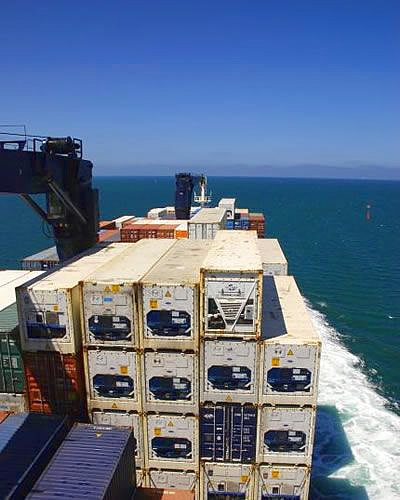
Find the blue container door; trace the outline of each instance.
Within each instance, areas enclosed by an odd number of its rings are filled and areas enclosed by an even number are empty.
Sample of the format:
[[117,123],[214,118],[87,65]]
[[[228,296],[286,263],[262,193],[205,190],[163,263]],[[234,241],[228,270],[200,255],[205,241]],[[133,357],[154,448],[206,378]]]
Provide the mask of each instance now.
[[231,461],[249,463],[255,459],[256,447],[257,419],[256,409],[251,407],[242,407],[238,406],[231,409],[231,436],[230,459]]
[[246,463],[251,462],[255,459],[256,447],[257,419],[257,413],[255,408],[238,405],[234,405],[223,404],[203,407],[200,414],[201,434],[200,438],[201,444],[201,458],[206,460],[222,462],[241,462]]

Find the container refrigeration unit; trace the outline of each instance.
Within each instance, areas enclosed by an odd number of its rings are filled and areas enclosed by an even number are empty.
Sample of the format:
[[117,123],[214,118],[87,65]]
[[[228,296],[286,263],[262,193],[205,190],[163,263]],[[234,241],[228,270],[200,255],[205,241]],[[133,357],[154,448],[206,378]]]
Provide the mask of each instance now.
[[201,401],[226,402],[257,403],[258,395],[258,373],[259,347],[257,343],[252,341],[245,341],[237,339],[229,340],[224,338],[223,340],[211,340],[209,339],[202,343],[201,358],[201,375],[200,379],[201,387]]
[[87,351],[86,368],[85,370],[86,374],[89,412],[93,409],[113,409],[131,411],[137,411],[141,410],[141,395],[139,371],[139,358],[138,353],[134,350],[120,350],[105,348],[98,348]]
[[263,355],[262,359],[263,372],[260,384],[260,400],[261,404],[292,405],[316,405],[321,346],[321,341],[311,321],[303,299],[301,296],[294,278],[290,276],[264,276],[264,293],[262,337],[262,347]]
[[198,412],[199,399],[198,376],[198,358],[197,354],[188,352],[180,352],[146,351],[142,357],[142,376],[143,398],[143,411],[183,412]]
[[141,315],[141,346],[145,348],[160,349],[190,350],[197,351],[199,340],[199,275],[200,267],[209,249],[210,242],[206,240],[201,241],[193,240],[177,240],[175,244],[165,256],[141,279],[139,308]]
[[184,470],[197,470],[199,463],[199,432],[198,417],[193,415],[171,414],[154,414],[148,413],[145,418],[146,422],[148,463],[149,468]]
[[194,498],[197,499],[199,491],[199,480],[198,475],[195,471],[179,470],[180,471],[164,470],[150,469],[148,473],[148,487],[152,488],[163,489],[185,490],[194,492]]
[[22,347],[24,351],[57,351],[64,354],[75,354],[80,352],[82,344],[82,337],[80,319],[80,291],[79,282],[96,269],[112,259],[120,256],[129,244],[111,244],[104,247],[95,247],[82,256],[70,262],[64,266],[37,279],[32,283],[20,286],[16,290],[21,336]]
[[202,464],[200,473],[201,483],[201,491],[200,500],[219,500],[221,497],[226,498],[237,498],[247,500],[253,500],[254,476],[253,465],[237,464],[221,464],[206,462]]
[[99,268],[83,280],[82,287],[83,328],[85,345],[89,346],[130,347],[139,347],[139,337],[137,311],[137,285],[139,281],[176,242],[172,240],[142,240],[137,243],[129,246],[118,258]]
[[309,491],[311,470],[308,467],[302,466],[266,465],[262,465],[257,468],[256,473],[255,500],[283,499],[300,500],[307,500]]
[[316,409],[312,407],[264,407],[260,411],[259,463],[275,463],[311,465],[314,438]]
[[262,301],[262,276],[263,270],[255,232],[249,232],[219,231],[214,239],[207,256],[202,264],[201,273],[202,308],[203,312],[202,331],[204,336],[235,337],[244,337],[256,340],[260,334],[261,309]]

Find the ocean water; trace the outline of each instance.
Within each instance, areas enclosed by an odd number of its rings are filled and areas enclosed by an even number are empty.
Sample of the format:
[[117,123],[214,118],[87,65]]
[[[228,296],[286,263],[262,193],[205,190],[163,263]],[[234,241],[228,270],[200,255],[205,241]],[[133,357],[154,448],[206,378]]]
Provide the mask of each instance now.
[[[311,495],[312,499],[400,499],[400,183],[383,181],[228,178],[208,178],[215,202],[221,197],[236,197],[238,206],[265,213],[267,220],[267,236],[278,237],[288,259],[290,274],[294,274],[308,305],[313,321],[323,340],[316,440]],[[144,215],[149,208],[174,204],[174,178],[134,177],[130,178],[104,177],[94,181],[100,190],[101,217],[107,219],[123,214]],[[0,267],[17,268],[21,258],[52,245],[52,241],[46,238],[41,223],[25,204],[15,196],[3,195],[0,199]],[[371,204],[371,220],[366,219],[366,204]]]

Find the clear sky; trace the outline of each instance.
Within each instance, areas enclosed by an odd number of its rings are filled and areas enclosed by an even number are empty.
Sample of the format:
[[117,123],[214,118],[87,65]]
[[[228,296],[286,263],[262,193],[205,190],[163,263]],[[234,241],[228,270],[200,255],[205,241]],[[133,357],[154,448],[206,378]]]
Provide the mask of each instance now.
[[340,166],[369,165],[398,166],[400,149],[400,0],[221,0],[65,1],[39,1],[4,1],[1,6],[0,55],[1,88],[0,123],[25,123],[32,133],[75,136],[84,138],[87,157],[95,162],[98,174],[144,173],[150,165],[200,165],[217,166],[234,164],[283,166],[309,163]]

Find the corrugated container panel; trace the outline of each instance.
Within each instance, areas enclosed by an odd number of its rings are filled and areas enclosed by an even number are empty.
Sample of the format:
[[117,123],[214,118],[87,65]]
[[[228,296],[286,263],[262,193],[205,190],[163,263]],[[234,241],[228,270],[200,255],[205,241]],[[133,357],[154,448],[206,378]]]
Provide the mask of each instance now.
[[193,471],[179,470],[181,471],[157,470],[150,470],[148,474],[149,476],[149,484],[151,488],[181,490],[185,490],[192,493],[192,495],[198,491],[198,475]]
[[19,500],[25,497],[48,463],[68,431],[68,424],[65,418],[54,416],[48,416],[29,413],[22,413],[17,415],[11,415],[1,424],[0,437],[0,499],[5,500]]
[[27,498],[32,499],[68,498],[101,500],[130,499],[135,491],[135,472],[133,435],[130,429],[88,424],[75,424],[66,438],[59,448],[48,466],[34,486]]
[[201,344],[201,378],[201,402],[217,402],[256,403],[258,398],[258,392],[259,348],[257,342],[236,340],[207,340]]
[[93,411],[91,414],[91,420],[93,424],[98,425],[121,427],[128,427],[132,430],[134,437],[135,464],[136,468],[144,466],[144,450],[143,427],[142,416],[137,413],[122,411],[109,410],[105,411]]
[[148,458],[147,462],[149,468],[172,469],[176,470],[187,469],[197,469],[199,462],[199,433],[198,418],[192,415],[152,414],[148,414],[145,418],[147,423],[147,448]]
[[115,258],[121,255],[130,245],[115,243],[104,246],[99,246],[94,248],[55,271],[17,288],[16,290],[22,346],[24,351],[58,351],[67,354],[78,353],[81,348],[82,338],[80,316],[80,295],[79,282],[95,270]]
[[252,406],[229,404],[221,404],[217,405],[209,405],[203,406],[200,410],[200,459],[216,462],[228,462],[251,463],[255,461],[256,457],[257,425],[257,408]]
[[308,467],[296,466],[268,465],[260,465],[256,473],[257,483],[255,490],[255,500],[275,500],[279,499],[302,500],[308,500],[309,496],[309,492],[311,471]]
[[[139,373],[139,357],[136,351],[130,350],[114,350],[102,348],[92,349],[85,352],[85,370],[88,396],[91,400],[110,403],[109,409],[128,410],[133,410],[137,411],[141,410],[141,391]],[[106,409],[106,405],[101,407]]]
[[145,275],[175,243],[175,241],[165,240],[150,241],[143,240],[134,245],[130,245],[118,258],[99,268],[83,280],[82,292],[83,300],[82,329],[84,333],[84,341],[86,345],[98,345],[139,347],[139,337],[137,312],[137,284],[141,277]]
[[142,385],[144,389],[143,400],[143,407],[145,411],[178,412],[178,413],[193,412],[197,412],[199,403],[198,370],[198,357],[196,354],[184,352],[145,352],[142,358]]
[[195,500],[195,495],[193,491],[187,490],[177,490],[165,488],[144,488],[142,487],[137,489],[135,493],[134,500]]
[[205,462],[201,468],[201,500],[219,500],[222,498],[253,500],[254,482],[254,473],[252,465],[236,464],[218,464],[210,462]]
[[230,337],[235,336],[253,338],[258,338],[260,334],[261,308],[262,302],[262,265],[261,258],[257,244],[257,236],[255,232],[249,231],[218,231],[207,255],[201,267],[202,302],[204,322],[203,328],[205,336],[223,336]]
[[82,362],[80,356],[76,356],[71,354],[62,354],[58,352],[51,352],[43,351],[41,352],[24,352],[24,360],[29,406],[30,411],[49,414],[66,414],[73,418],[80,419],[86,417],[85,392],[83,378]]
[[18,325],[18,314],[16,302],[15,287],[19,286],[43,274],[43,271],[17,271],[7,275],[0,271],[0,392],[21,393],[25,391],[25,377],[22,358],[20,340],[20,335]]
[[321,346],[321,340],[312,323],[303,299],[293,277],[289,276],[264,276],[264,288],[262,338],[262,360],[263,372],[260,384],[260,403],[267,404],[310,405],[316,404],[320,362]]
[[[21,393],[25,392],[25,377],[19,337],[19,329],[15,328],[11,333],[0,333],[0,392]],[[14,311],[14,315],[17,316],[16,308],[15,304],[9,307],[12,307]],[[4,312],[4,309],[0,314]]]
[[141,317],[141,337],[142,347],[161,349],[161,348],[182,350],[187,349],[197,350],[199,338],[199,281],[200,267],[209,249],[210,241],[177,240],[175,244],[153,268],[153,269],[142,278],[139,290],[139,309]]
[[0,393],[0,410],[13,413],[20,413],[26,411],[28,408],[28,400],[26,392],[21,394],[15,393]]
[[316,411],[314,407],[264,407],[260,409],[260,434],[258,456],[258,461],[262,463],[268,463],[301,464],[311,466],[314,439]]
[[288,275],[288,264],[284,254],[278,240],[269,238],[267,239],[259,239],[257,243],[260,253],[262,262],[263,272],[264,275]]

